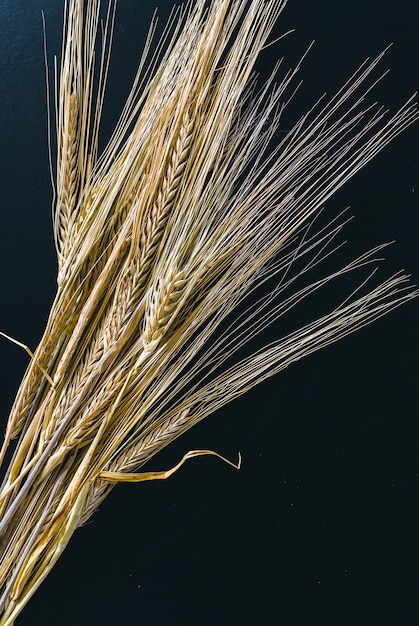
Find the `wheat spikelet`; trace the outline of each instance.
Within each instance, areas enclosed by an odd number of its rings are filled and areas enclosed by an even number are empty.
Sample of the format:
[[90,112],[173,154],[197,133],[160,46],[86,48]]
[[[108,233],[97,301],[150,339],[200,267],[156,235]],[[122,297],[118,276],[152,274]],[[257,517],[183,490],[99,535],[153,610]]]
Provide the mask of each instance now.
[[175,268],[170,271],[166,279],[160,279],[156,289],[152,289],[148,297],[147,311],[145,317],[143,336],[143,343],[145,352],[151,352],[157,348],[167,330],[168,325],[173,322],[174,315],[184,294],[185,286],[187,282],[183,271],[179,271]]
[[[374,287],[366,280],[330,312],[302,325],[253,353],[248,343],[305,299],[341,276],[375,265],[380,246],[324,277],[299,283],[339,246],[334,242],[343,225],[338,221],[315,231],[314,220],[331,195],[419,116],[411,100],[392,116],[363,102],[377,61],[363,65],[328,103],[319,102],[278,141],[275,135],[282,119],[286,91],[295,76],[292,70],[275,86],[272,77],[257,94],[253,74],[255,59],[268,43],[271,29],[286,3],[280,0],[243,2],[231,0],[192,3],[174,13],[161,47],[146,66],[146,53],[123,111],[106,149],[98,156],[98,136],[109,53],[104,45],[96,85],[94,79],[100,0],[67,0],[61,66],[57,95],[57,155],[54,228],[59,265],[57,292],[43,337],[21,385],[8,424],[3,456],[12,436],[22,433],[0,491],[2,554],[0,561],[0,626],[10,626],[54,565],[77,527],[85,523],[112,487],[106,481],[138,470],[155,454],[182,433],[258,383],[306,355],[362,327],[418,295],[400,273]],[[103,29],[104,41],[112,26],[112,2]]]
[[62,170],[60,173],[59,190],[60,192],[57,199],[58,225],[58,240],[59,244],[58,255],[60,261],[62,264],[62,258],[66,258],[68,254],[70,245],[69,236],[69,232],[71,228],[71,223],[78,196],[78,140],[77,136],[78,126],[78,108],[77,95],[73,92],[68,99],[68,109],[65,113],[66,118],[62,135],[60,139],[60,147],[62,166]]
[[[143,226],[141,234],[141,253],[139,263],[142,271],[146,277],[161,237],[180,186],[187,162],[193,129],[193,120],[190,120],[188,110],[185,114],[176,144],[168,166],[166,174],[156,200],[153,205],[150,215],[148,215],[146,224]],[[141,276],[137,281],[141,284]]]
[[130,445],[119,458],[115,465],[110,464],[110,471],[129,472],[136,470],[141,466],[141,463],[148,459],[160,449],[164,446],[167,440],[172,440],[179,435],[190,420],[190,413],[189,409],[185,409],[179,414],[167,420],[155,428],[147,434],[142,435],[140,440]]

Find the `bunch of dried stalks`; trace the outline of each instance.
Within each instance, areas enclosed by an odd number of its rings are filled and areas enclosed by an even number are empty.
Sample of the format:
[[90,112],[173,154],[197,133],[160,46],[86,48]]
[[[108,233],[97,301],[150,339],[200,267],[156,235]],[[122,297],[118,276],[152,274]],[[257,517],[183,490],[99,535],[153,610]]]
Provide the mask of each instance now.
[[[7,426],[2,459],[12,438],[20,437],[0,494],[1,524],[0,626],[10,625],[50,571],[76,529],[92,515],[115,481],[164,478],[171,472],[137,474],[140,467],[177,436],[259,382],[306,355],[358,329],[415,296],[401,273],[372,288],[357,290],[330,312],[252,354],[243,352],[247,342],[305,298],[336,277],[376,262],[378,247],[330,275],[298,288],[296,280],[333,251],[342,219],[314,232],[313,221],[331,195],[419,116],[411,100],[392,116],[378,108],[364,107],[365,85],[377,61],[364,64],[331,100],[319,103],[288,132],[277,138],[286,92],[298,68],[287,73],[278,85],[271,80],[258,92],[252,68],[287,0],[214,0],[208,8],[199,0],[175,11],[156,51],[149,59],[154,23],[132,89],[107,148],[99,156],[98,141],[115,7],[111,2],[101,30],[102,53],[97,57],[100,0],[67,0],[65,8],[61,66],[56,84],[57,159],[55,168],[54,228],[59,267],[58,287],[45,332],[21,384]],[[186,458],[210,451],[193,451]]]

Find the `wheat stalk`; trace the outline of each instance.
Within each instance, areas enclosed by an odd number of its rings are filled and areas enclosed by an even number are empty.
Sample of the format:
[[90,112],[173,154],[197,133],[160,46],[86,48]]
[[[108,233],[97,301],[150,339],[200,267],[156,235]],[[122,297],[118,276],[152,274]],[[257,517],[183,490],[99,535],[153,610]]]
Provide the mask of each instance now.
[[[113,20],[113,3],[109,7],[103,30],[105,36],[96,87],[94,81],[100,0],[67,0],[61,66],[56,85],[57,164],[55,170],[54,230],[59,264],[57,292],[44,333],[23,380],[8,422],[2,458],[11,440],[21,433],[15,454],[7,470],[0,495],[1,562],[0,626],[11,625],[58,559],[76,528],[89,519],[115,481],[165,478],[172,472],[138,474],[138,470],[155,454],[182,433],[258,383],[306,355],[362,327],[416,296],[402,272],[371,288],[367,279],[333,310],[252,353],[248,342],[308,297],[341,276],[370,267],[371,279],[381,245],[331,274],[302,285],[298,282],[333,252],[343,224],[339,220],[315,231],[316,217],[329,197],[419,116],[411,100],[392,116],[363,102],[377,61],[362,65],[334,97],[313,107],[281,140],[276,137],[288,89],[298,69],[288,72],[276,86],[272,78],[257,92],[252,68],[286,2],[281,0],[213,1],[207,11],[203,0],[192,3],[174,13],[157,52],[149,58],[151,35],[127,102],[107,147],[98,156],[98,137]],[[185,459],[209,451],[194,451]]]

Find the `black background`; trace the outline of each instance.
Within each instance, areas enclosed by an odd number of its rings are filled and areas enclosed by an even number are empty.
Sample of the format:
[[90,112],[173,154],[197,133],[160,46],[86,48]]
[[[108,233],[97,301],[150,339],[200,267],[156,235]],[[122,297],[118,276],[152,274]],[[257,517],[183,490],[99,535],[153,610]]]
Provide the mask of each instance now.
[[[17,621],[17,626],[108,626],[116,624],[163,625],[412,626],[419,623],[419,572],[418,349],[418,299],[368,328],[288,369],[185,435],[153,460],[151,469],[168,469],[190,448],[211,448],[234,459],[239,449],[245,459],[239,473],[209,457],[192,461],[167,482],[118,486],[86,527],[78,530],[57,566]],[[41,10],[45,10],[49,58],[60,52],[62,3],[55,0],[0,0],[0,262],[1,272],[0,329],[35,348],[53,297],[56,268],[51,227],[51,194],[48,168]],[[267,76],[276,58],[286,55],[285,67],[290,66],[314,39],[316,44],[302,68],[303,85],[295,103],[295,116],[326,91],[333,93],[368,55],[373,57],[391,42],[395,43],[381,65],[392,72],[376,90],[376,98],[392,109],[403,103],[418,87],[419,28],[417,3],[368,0],[349,2],[290,0],[275,34],[295,27],[296,31],[264,53],[257,68]],[[348,228],[349,250],[353,255],[382,241],[397,240],[387,253],[386,274],[403,267],[419,282],[418,241],[418,124],[392,145],[329,202],[331,215],[350,204],[357,219]],[[103,132],[110,129],[127,94],[155,4],[164,23],[172,2],[119,0]],[[0,416],[4,422],[28,359],[23,351],[1,339]]]

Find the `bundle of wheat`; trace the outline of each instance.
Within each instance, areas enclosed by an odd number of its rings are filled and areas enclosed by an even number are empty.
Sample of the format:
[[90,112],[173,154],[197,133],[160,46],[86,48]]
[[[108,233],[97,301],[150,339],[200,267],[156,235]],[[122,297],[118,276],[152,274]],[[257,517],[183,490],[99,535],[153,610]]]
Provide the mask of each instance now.
[[[107,147],[99,155],[98,142],[115,8],[111,2],[101,32],[102,49],[99,61],[95,52],[100,22],[100,0],[68,0],[65,7],[62,58],[56,90],[57,158],[55,168],[54,230],[58,259],[58,287],[45,332],[21,384],[7,426],[1,459],[13,438],[20,437],[0,494],[1,523],[1,626],[11,624],[55,564],[74,531],[92,515],[115,482],[166,478],[171,472],[137,472],[155,454],[182,433],[259,382],[306,355],[362,327],[417,295],[401,273],[370,289],[363,284],[333,310],[254,353],[244,350],[251,339],[305,298],[339,276],[375,263],[379,246],[333,273],[300,288],[297,280],[333,251],[342,219],[316,230],[312,223],[329,197],[419,115],[411,100],[391,117],[380,109],[364,107],[365,84],[379,59],[362,66],[330,101],[319,103],[284,135],[277,135],[287,91],[298,67],[274,85],[277,66],[267,84],[257,91],[253,69],[286,0],[216,0],[208,6],[200,0],[174,11],[157,51],[149,58],[154,22],[129,98]],[[212,451],[200,450],[186,454],[183,460]]]

